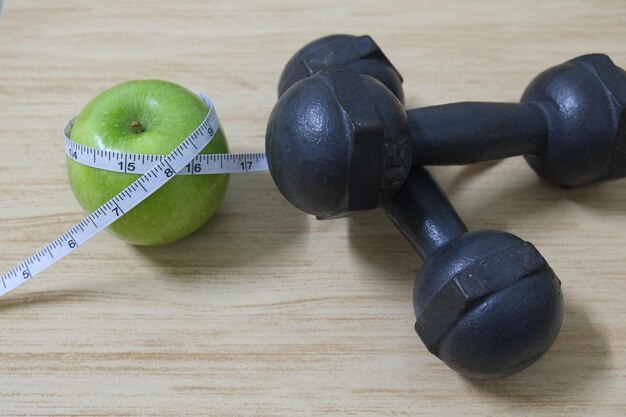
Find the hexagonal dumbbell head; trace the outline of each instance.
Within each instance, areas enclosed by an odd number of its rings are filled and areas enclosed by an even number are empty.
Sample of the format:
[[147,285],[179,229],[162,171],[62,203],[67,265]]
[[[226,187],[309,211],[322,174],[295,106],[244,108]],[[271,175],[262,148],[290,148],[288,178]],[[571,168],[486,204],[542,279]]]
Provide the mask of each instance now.
[[547,117],[546,132],[542,142],[542,151],[526,155],[526,160],[538,174],[562,185],[569,186],[579,186],[598,181],[624,177],[626,173],[626,72],[615,65],[608,56],[601,54],[593,54],[579,57],[551,68],[538,75],[529,85],[522,96],[522,103],[533,103],[541,108]]
[[563,299],[559,280],[545,260],[533,245],[509,233],[485,230],[469,232],[437,184],[423,168],[414,166],[402,187],[383,207],[388,216],[425,261],[416,278],[413,297],[416,320],[415,330],[429,350],[457,372],[473,378],[494,378],[513,374],[529,366],[541,357],[555,341],[559,331],[563,314]]
[[337,67],[321,71],[299,82],[296,88],[290,89],[283,94],[270,115],[266,136],[266,148],[271,175],[282,194],[299,209],[322,218],[334,217],[377,207],[398,189],[410,169],[411,152],[405,113],[401,104],[391,92],[372,77],[360,75],[354,71]]
[[337,66],[346,66],[361,74],[372,76],[385,85],[403,103],[402,77],[370,36],[357,36],[341,34],[342,35],[332,35],[320,38],[309,43],[296,52],[286,65],[280,77],[278,85],[278,93],[279,97],[290,87],[297,82],[308,77],[321,70]]

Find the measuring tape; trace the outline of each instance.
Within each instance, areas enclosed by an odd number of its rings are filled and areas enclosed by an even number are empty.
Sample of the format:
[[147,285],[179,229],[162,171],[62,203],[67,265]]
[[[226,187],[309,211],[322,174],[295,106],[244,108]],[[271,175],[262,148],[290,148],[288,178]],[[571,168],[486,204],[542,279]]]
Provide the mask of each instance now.
[[263,171],[268,169],[266,157],[264,153],[230,154],[199,154],[209,143],[218,131],[220,123],[213,104],[208,96],[198,92],[198,95],[208,108],[208,113],[198,127],[177,147],[168,155],[127,154],[122,152],[101,150],[81,145],[69,139],[73,124],[72,120],[65,128],[65,147],[67,156],[79,163],[100,169],[142,175],[129,186],[60,236],[9,271],[1,276],[0,296],[4,295],[35,276],[82,245],[152,194],[176,175],[197,175]]
[[[73,124],[72,120],[66,128],[64,141],[67,156],[80,164],[104,170],[117,172],[143,175],[149,172],[155,164],[161,162],[165,157],[164,155],[134,154],[96,149],[75,142],[69,138]],[[267,171],[268,169],[265,153],[246,153],[232,154],[198,154],[176,175],[199,175]]]

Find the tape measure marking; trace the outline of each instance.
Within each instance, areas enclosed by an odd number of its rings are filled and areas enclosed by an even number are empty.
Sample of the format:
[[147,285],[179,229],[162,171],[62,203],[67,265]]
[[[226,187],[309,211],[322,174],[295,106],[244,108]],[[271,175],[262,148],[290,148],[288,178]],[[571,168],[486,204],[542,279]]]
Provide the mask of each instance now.
[[[0,296],[4,295],[30,279],[79,247],[149,196],[171,179],[178,173],[184,173],[185,167],[189,165],[203,148],[212,140],[220,125],[214,106],[208,96],[198,93],[209,110],[201,123],[179,146],[166,156],[139,155],[139,159],[153,165],[140,177],[121,192],[63,234],[9,271],[1,276]],[[133,159],[133,155],[116,152],[101,151],[86,147],[76,144],[75,151],[90,155],[97,162],[111,159],[116,164]],[[222,168],[224,160],[237,163],[242,159],[248,167],[248,160],[262,164],[265,159],[263,154],[246,154],[242,157],[235,155],[215,158]],[[67,139],[72,122],[65,129]],[[242,169],[235,172],[252,171],[253,163],[248,170]],[[250,155],[259,155],[255,161]]]
[[[69,138],[73,124],[72,120],[66,127],[64,140],[66,155],[77,163],[95,168],[116,172],[142,175],[148,172],[155,164],[163,159],[166,155],[135,154],[103,150],[90,147],[77,143]],[[233,173],[267,171],[268,166],[266,157],[264,153],[240,153],[236,154],[198,154],[176,175],[199,175]]]

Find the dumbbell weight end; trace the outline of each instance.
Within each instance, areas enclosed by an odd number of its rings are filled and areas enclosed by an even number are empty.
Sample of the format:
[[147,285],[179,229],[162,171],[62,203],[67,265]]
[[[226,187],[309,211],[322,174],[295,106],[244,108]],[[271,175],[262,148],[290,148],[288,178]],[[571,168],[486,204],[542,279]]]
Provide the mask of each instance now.
[[559,280],[545,260],[533,245],[511,234],[499,231],[482,230],[469,232],[437,184],[424,168],[414,167],[403,185],[393,198],[383,206],[387,215],[425,260],[415,282],[413,298],[417,333],[428,349],[453,369],[463,375],[474,378],[496,378],[513,374],[524,369],[539,359],[553,344],[559,332],[563,314],[563,299]]

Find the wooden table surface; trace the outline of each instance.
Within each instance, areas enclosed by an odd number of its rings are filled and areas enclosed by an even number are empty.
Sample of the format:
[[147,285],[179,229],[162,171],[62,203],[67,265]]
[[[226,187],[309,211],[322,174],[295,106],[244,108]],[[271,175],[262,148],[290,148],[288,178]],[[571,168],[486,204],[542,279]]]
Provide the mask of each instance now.
[[[503,416],[625,416],[626,404],[626,180],[567,190],[539,180],[520,157],[496,163],[465,167],[437,167],[432,170],[471,229],[492,228],[513,232],[536,245],[562,280],[566,306],[562,330],[553,348],[534,366],[508,379],[478,382],[459,377],[425,349],[413,331],[412,284],[422,262],[379,210],[346,219],[320,222],[295,210],[277,191],[268,173],[233,176],[225,201],[212,221],[195,234],[173,245],[155,248],[135,248],[105,233],[0,301],[0,416]],[[584,53],[605,52],[620,66],[626,66],[626,5],[625,1],[411,1],[250,1],[6,0],[0,22],[0,265],[3,273],[84,217],[67,183],[61,130],[88,100],[107,87],[129,79],[166,79],[210,94],[216,103],[233,152],[263,151],[266,120],[276,100],[276,83],[284,62],[303,44],[325,34],[371,34],[402,74],[409,108],[460,100],[517,101],[528,82],[543,69]]]

